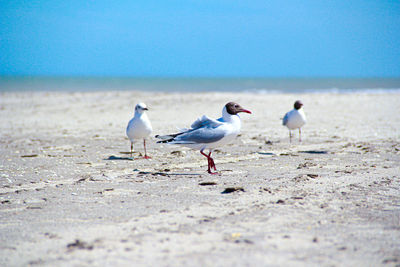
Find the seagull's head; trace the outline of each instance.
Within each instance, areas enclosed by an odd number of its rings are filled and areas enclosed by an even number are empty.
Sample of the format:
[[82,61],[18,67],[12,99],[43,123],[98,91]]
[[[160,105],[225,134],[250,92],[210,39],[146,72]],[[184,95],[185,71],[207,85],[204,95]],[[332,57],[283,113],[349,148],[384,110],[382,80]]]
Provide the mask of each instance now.
[[252,114],[251,111],[247,110],[243,108],[238,104],[234,102],[230,102],[226,104],[224,108],[228,114],[233,115],[235,115],[241,112],[243,112],[247,113]]
[[138,103],[135,107],[135,112],[138,112],[136,113],[142,114],[143,112],[148,110],[147,106],[145,105],[147,104],[142,103]]
[[299,100],[297,100],[294,104],[294,109],[299,110],[303,105],[303,103]]

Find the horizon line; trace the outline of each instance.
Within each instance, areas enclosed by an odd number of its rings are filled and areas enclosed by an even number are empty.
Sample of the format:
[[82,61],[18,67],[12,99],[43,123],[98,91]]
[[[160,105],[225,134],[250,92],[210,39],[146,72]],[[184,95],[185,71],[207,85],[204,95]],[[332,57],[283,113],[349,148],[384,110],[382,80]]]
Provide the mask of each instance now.
[[0,78],[60,78],[83,79],[99,78],[110,79],[164,79],[168,80],[169,79],[211,79],[400,79],[400,75],[398,76],[334,76],[336,75],[328,76],[263,76],[255,75],[253,76],[237,76],[233,75],[209,76],[204,76],[200,75],[198,76],[180,75],[182,76],[176,75],[165,76],[161,75],[69,75],[59,74],[55,75],[39,74],[32,75],[18,74],[0,74]]

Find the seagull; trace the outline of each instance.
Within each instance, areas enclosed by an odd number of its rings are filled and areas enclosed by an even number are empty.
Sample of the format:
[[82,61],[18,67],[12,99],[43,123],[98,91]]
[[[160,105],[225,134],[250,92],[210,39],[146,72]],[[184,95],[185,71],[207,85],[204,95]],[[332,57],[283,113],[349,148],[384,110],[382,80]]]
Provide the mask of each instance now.
[[149,158],[151,157],[147,156],[146,147],[146,137],[148,137],[152,131],[152,126],[150,121],[146,113],[144,112],[148,110],[147,106],[143,103],[138,103],[135,107],[135,112],[134,116],[129,122],[126,131],[126,133],[131,143],[131,157],[133,157],[133,143],[135,139],[143,139],[145,155],[144,158],[147,159],[151,159]]
[[282,123],[283,125],[288,127],[289,131],[290,142],[291,142],[292,136],[291,130],[297,129],[298,127],[299,131],[299,142],[301,142],[301,128],[306,122],[306,117],[304,112],[302,108],[303,104],[300,100],[297,100],[294,104],[294,109],[286,113],[283,119]]
[[[164,136],[156,135],[155,137],[162,140],[157,142],[158,143],[176,144],[194,149],[200,150],[200,153],[208,159],[208,174],[217,174],[217,172],[211,172],[213,168],[216,171],[216,167],[213,159],[211,155],[213,149],[233,141],[240,132],[241,124],[241,120],[238,113],[243,112],[251,114],[251,112],[243,108],[238,104],[233,102],[229,102],[224,107],[222,111],[222,117],[218,119],[214,119],[210,118],[205,115],[193,122],[190,129],[183,129],[180,133],[165,135]],[[208,154],[202,152],[206,149],[210,150]]]

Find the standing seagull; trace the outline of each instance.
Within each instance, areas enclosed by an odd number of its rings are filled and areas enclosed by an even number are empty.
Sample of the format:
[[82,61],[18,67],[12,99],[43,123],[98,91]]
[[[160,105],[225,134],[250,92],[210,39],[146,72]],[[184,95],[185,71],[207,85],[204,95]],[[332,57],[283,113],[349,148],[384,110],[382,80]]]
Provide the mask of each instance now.
[[[208,162],[208,173],[213,174],[218,174],[216,172],[212,172],[212,168],[216,171],[216,167],[214,161],[211,157],[212,150],[215,148],[230,142],[239,134],[241,126],[241,121],[238,113],[243,112],[251,114],[251,112],[243,108],[238,104],[233,102],[229,102],[224,107],[222,111],[222,117],[216,120],[208,117],[204,115],[193,123],[190,129],[186,129],[178,133],[161,136],[157,135],[156,138],[162,139],[156,143],[164,143],[180,145],[194,149],[199,149],[201,154],[207,158]],[[203,152],[205,149],[209,149],[209,153],[207,154]]]
[[143,103],[140,103],[136,105],[134,117],[129,121],[126,131],[126,133],[131,143],[131,157],[133,157],[133,141],[136,139],[142,139],[143,137],[145,156],[144,155],[145,160],[151,158],[147,155],[146,148],[146,137],[148,137],[152,131],[152,127],[149,119],[146,113],[144,112],[148,110],[147,106]]
[[301,142],[301,128],[306,122],[306,117],[304,112],[302,108],[303,104],[300,100],[297,100],[294,104],[294,109],[286,113],[283,119],[283,125],[288,127],[289,131],[290,142],[291,142],[292,136],[291,130],[293,130],[298,128],[299,130],[299,142]]

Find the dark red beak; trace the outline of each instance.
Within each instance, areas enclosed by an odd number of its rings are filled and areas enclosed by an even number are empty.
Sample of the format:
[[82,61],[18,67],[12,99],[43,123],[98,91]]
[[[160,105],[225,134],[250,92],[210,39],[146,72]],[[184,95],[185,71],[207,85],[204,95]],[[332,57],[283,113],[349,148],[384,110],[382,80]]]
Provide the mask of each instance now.
[[252,114],[252,112],[248,110],[244,109],[242,109],[238,112],[246,112],[244,113]]

